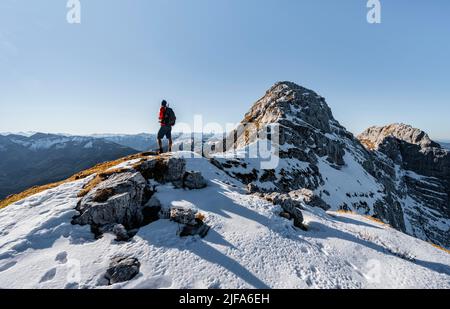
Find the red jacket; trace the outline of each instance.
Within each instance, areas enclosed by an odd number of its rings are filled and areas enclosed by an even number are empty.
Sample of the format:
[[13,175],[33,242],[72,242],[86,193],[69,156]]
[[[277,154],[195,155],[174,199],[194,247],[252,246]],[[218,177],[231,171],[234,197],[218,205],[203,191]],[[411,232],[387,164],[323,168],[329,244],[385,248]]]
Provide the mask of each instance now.
[[166,107],[162,106],[160,109],[159,116],[159,121],[161,125],[161,126],[165,126],[164,122],[163,122],[165,117]]

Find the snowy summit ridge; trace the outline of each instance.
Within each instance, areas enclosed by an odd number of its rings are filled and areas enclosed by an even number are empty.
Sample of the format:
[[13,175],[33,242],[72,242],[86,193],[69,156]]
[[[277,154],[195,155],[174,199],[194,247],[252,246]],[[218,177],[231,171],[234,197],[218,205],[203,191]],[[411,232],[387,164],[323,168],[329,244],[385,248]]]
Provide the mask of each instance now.
[[280,124],[280,163],[278,168],[271,170],[260,170],[256,161],[251,159],[237,160],[226,160],[218,157],[217,162],[224,170],[247,183],[251,191],[262,192],[287,192],[305,188],[311,190],[333,210],[341,210],[352,211],[377,218],[401,231],[448,248],[450,247],[450,153],[431,140],[425,132],[406,125],[397,124],[379,128],[371,128],[356,138],[336,121],[324,98],[312,91],[290,82],[281,82],[274,85],[261,99],[257,101],[246,115],[242,123],[251,122],[257,124],[257,128],[230,133],[237,136],[237,141],[227,149],[252,147],[260,133],[265,131],[268,125],[275,123]]
[[[273,86],[251,109],[243,121],[258,124],[243,132],[234,132],[237,138],[230,147],[245,155],[258,141],[258,132],[276,123],[280,125],[279,165],[272,170],[260,170],[258,160],[246,157],[230,158],[229,151],[216,153],[209,159],[186,152],[157,155],[148,153],[133,156],[114,166],[107,165],[96,173],[25,198],[0,210],[0,287],[37,288],[450,288],[450,259],[448,253],[432,246],[429,242],[449,248],[448,184],[445,172],[436,172],[435,163],[445,167],[448,154],[428,143],[424,149],[398,134],[385,145],[390,147],[367,148],[335,120],[324,98],[312,91],[289,82],[281,82]],[[417,158],[421,163],[415,166],[408,155],[413,149],[418,150]],[[428,174],[421,170],[427,163],[430,170]]]

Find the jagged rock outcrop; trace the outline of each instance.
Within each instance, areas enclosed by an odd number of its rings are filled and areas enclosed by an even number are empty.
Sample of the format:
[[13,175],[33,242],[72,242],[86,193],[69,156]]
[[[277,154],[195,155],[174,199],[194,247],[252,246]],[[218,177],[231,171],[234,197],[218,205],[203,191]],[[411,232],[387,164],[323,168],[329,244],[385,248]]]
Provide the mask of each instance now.
[[302,205],[300,201],[294,199],[287,194],[275,193],[270,193],[272,194],[265,195],[264,198],[269,201],[276,205],[280,205],[283,210],[282,216],[286,216],[289,219],[293,219],[295,227],[303,228],[303,219],[304,221],[303,215],[301,211]]
[[359,140],[371,150],[376,150],[384,154],[398,164],[404,169],[412,171],[424,176],[433,177],[441,179],[450,180],[450,152],[442,147],[437,143],[432,141],[426,133],[420,130],[404,124],[393,124],[382,127],[371,127],[358,136]]
[[[134,236],[138,228],[151,223],[161,218],[162,205],[155,195],[158,185],[170,182],[177,188],[199,189],[204,188],[207,184],[201,173],[194,171],[187,172],[185,159],[169,155],[162,156],[152,156],[142,159],[137,163],[120,168],[109,170],[94,177],[86,186],[76,209],[80,213],[73,218],[72,223],[82,225],[90,225],[94,233],[99,236],[105,233],[112,233],[116,235],[118,241],[125,241]],[[194,219],[193,226],[201,227]],[[201,233],[205,235],[207,231],[203,229]]]
[[112,259],[109,267],[106,272],[105,277],[108,281],[108,284],[111,285],[132,280],[135,276],[139,274],[141,264],[137,258],[131,257],[118,256]]
[[74,223],[82,225],[102,226],[110,224],[120,224],[130,229],[139,227],[143,220],[142,207],[148,200],[152,193],[147,186],[146,179],[138,172],[125,172],[123,173],[117,173],[113,174],[104,181],[100,183],[84,197],[81,200],[77,208],[80,213],[80,215],[74,219]]
[[450,242],[450,232],[448,223],[450,216],[450,151],[444,149],[437,143],[433,142],[425,132],[404,124],[392,124],[381,127],[371,127],[358,136],[362,143],[377,156],[379,160],[392,167],[392,176],[400,185],[396,186],[396,190],[404,199],[411,198],[411,202],[403,203],[403,208],[409,223],[409,232],[431,241],[435,241],[448,247]]
[[289,196],[294,199],[302,202],[313,207],[317,207],[322,209],[326,211],[330,209],[329,205],[323,201],[323,199],[312,191],[304,188],[302,189],[296,190],[289,192]]
[[[279,82],[266,92],[265,96],[257,101],[246,115],[240,126],[222,142],[216,143],[208,155],[214,165],[246,184],[250,193],[261,192],[269,194],[273,192],[286,193],[303,189],[302,203],[325,209],[344,209],[375,217],[406,233],[449,248],[450,244],[450,221],[448,201],[449,193],[448,177],[449,169],[448,152],[442,149],[423,132],[404,125],[395,125],[383,128],[371,128],[357,139],[335,120],[324,98],[313,91],[289,82]],[[266,159],[261,156],[252,157],[251,153],[267,148],[267,141],[271,142],[271,148],[279,151],[271,153],[272,159],[275,155],[279,161],[275,168],[269,169],[262,168],[261,162]],[[240,157],[230,156],[236,149]]]
[[199,172],[186,172],[183,178],[183,186],[184,188],[193,189],[201,189],[206,187],[207,186],[207,182]]

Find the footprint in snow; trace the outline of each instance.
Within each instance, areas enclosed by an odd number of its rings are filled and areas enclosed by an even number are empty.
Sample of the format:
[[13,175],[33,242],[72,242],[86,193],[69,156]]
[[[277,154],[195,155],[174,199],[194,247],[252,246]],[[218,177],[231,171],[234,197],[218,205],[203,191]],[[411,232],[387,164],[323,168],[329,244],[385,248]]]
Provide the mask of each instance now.
[[307,279],[306,277],[305,283],[306,283],[308,287],[312,287],[313,285],[313,283],[310,277],[308,277]]
[[56,257],[55,256],[55,261],[57,261],[62,264],[68,263],[67,262],[67,252],[63,251],[59,253],[58,253]]
[[71,283],[67,283],[64,288],[65,289],[79,289],[79,284],[75,282],[69,282]]
[[317,272],[317,268],[315,266],[311,265],[309,269],[310,269],[311,272],[316,273]]
[[13,261],[9,262],[5,264],[0,266],[0,272],[6,271],[7,270],[16,265],[17,263],[16,261]]
[[39,284],[40,283],[46,282],[51,280],[55,277],[56,273],[56,268],[51,268],[53,269],[48,270],[40,280]]

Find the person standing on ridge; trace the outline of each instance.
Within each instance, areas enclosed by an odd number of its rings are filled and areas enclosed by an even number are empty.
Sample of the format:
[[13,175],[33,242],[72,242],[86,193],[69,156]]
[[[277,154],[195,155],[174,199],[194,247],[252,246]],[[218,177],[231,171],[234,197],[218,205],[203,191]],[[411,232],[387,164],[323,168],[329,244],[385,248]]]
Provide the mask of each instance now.
[[169,107],[167,101],[163,100],[161,104],[159,115],[159,121],[161,126],[159,131],[157,135],[158,144],[159,148],[159,153],[163,153],[162,140],[165,136],[168,139],[169,143],[168,151],[171,152],[172,150],[172,135],[171,137],[172,128],[175,124],[176,118],[174,111]]

